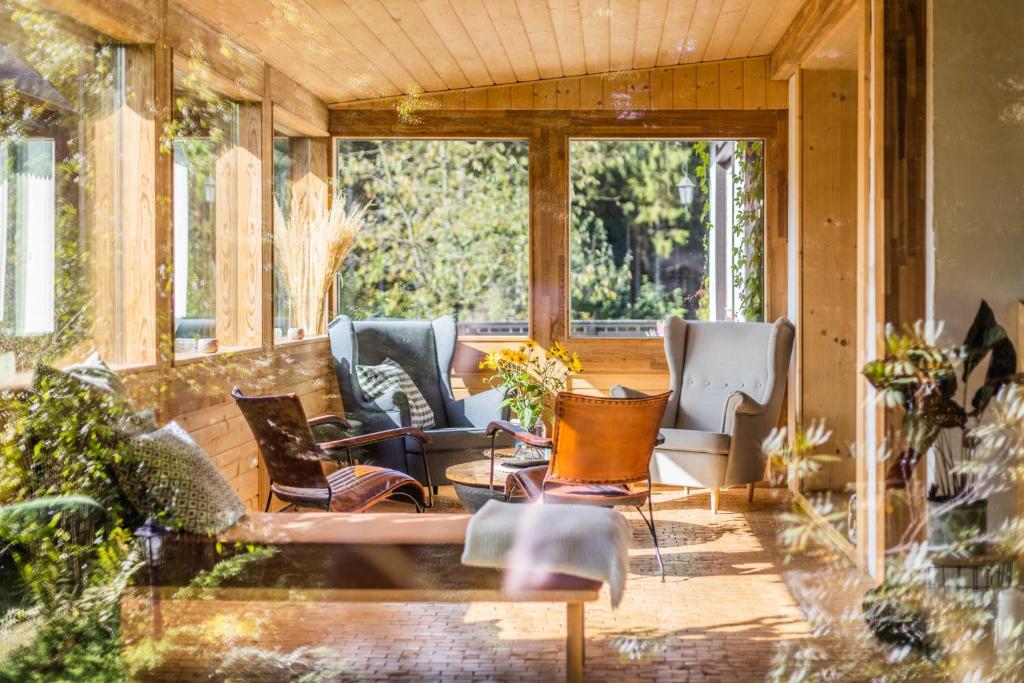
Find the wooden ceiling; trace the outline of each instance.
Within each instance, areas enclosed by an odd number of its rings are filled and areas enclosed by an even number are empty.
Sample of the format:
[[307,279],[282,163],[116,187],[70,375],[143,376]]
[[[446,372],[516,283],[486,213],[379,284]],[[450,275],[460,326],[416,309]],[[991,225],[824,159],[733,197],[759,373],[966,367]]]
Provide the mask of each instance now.
[[431,92],[770,54],[802,5],[803,0],[175,0],[182,6],[307,88],[329,104],[421,92]]

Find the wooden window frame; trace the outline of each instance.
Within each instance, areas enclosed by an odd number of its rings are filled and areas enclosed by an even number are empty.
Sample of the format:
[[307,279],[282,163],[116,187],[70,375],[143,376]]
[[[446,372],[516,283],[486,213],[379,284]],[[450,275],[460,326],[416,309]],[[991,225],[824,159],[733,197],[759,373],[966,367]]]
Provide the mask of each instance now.
[[[569,279],[569,143],[571,139],[669,140],[761,139],[765,145],[765,317],[769,320],[786,314],[786,233],[787,115],[785,110],[580,111],[536,110],[421,111],[407,118],[392,110],[338,109],[330,111],[330,133],[336,139],[526,139],[529,145],[529,271],[528,320],[530,336],[545,345],[558,341],[569,344],[580,353],[589,373],[624,374],[634,371],[666,373],[662,338],[570,338]],[[459,338],[480,348],[497,338]]]

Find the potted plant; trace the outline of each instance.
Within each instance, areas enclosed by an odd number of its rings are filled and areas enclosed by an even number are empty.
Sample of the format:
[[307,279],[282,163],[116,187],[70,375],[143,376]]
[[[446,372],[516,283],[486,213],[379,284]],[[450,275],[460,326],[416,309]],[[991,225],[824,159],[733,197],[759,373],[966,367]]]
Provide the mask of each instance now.
[[[550,417],[552,400],[557,393],[566,389],[570,377],[583,371],[578,353],[568,351],[562,344],[556,341],[547,350],[543,350],[533,339],[527,339],[517,347],[506,347],[486,355],[479,365],[480,369],[493,372],[486,380],[490,385],[501,388],[505,393],[504,406],[508,406],[517,417],[521,426],[532,433],[543,436],[545,432],[545,418]],[[544,459],[535,454],[517,446],[516,458]]]
[[[978,484],[978,470],[974,466],[977,443],[971,432],[979,426],[988,404],[1005,383],[1021,379],[1016,373],[1016,352],[1004,328],[1000,326],[987,302],[983,300],[963,344],[957,348],[940,348],[936,342],[941,330],[920,323],[899,333],[887,328],[884,357],[868,363],[861,372],[880,393],[887,406],[903,408],[902,431],[907,444],[886,475],[886,488],[904,488],[921,458],[931,452],[935,459],[934,480],[928,490],[928,514],[929,545],[939,550],[948,550],[972,538],[977,539],[985,532],[987,502]],[[983,381],[967,404],[970,376],[987,358],[989,362]],[[984,543],[966,542],[960,550],[969,554],[984,553]],[[955,400],[962,382],[962,403]],[[957,363],[961,365],[958,382]]]

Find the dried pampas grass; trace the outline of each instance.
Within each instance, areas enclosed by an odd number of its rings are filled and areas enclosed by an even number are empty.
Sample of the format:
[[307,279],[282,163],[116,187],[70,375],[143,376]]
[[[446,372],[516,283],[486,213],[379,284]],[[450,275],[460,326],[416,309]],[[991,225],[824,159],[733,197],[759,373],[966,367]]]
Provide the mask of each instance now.
[[275,239],[277,262],[281,265],[289,290],[291,305],[291,326],[303,328],[308,335],[325,333],[327,320],[326,300],[333,277],[353,245],[356,237],[366,221],[367,205],[347,206],[343,196],[336,196],[329,210],[322,194],[302,192],[293,187],[289,215],[285,216],[279,204],[275,200]]

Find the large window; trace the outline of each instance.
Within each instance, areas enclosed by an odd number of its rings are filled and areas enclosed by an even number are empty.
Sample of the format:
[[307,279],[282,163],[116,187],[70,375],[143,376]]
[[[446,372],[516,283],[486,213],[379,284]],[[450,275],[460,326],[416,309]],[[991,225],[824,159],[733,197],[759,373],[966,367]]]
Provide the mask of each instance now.
[[670,140],[577,140],[570,142],[570,208],[571,316],[573,336],[635,337],[661,335],[660,321],[672,314],[691,319],[762,319],[763,179],[761,142],[701,142]]
[[463,334],[526,334],[529,261],[528,143],[520,141],[424,140],[342,141],[337,147],[338,199],[350,210],[366,209],[366,218],[339,273],[338,311],[354,317],[430,318],[446,314],[456,314]]
[[16,12],[5,6],[0,12],[0,125],[0,383],[38,364],[75,360],[98,348],[110,362],[126,362],[153,349],[127,352],[128,327],[124,318],[124,242],[121,230],[125,217],[125,204],[116,201],[125,171],[115,152],[126,127],[120,123],[126,109],[133,105],[129,82],[124,76],[128,49],[102,44],[102,37],[75,30],[42,8],[28,2]]

